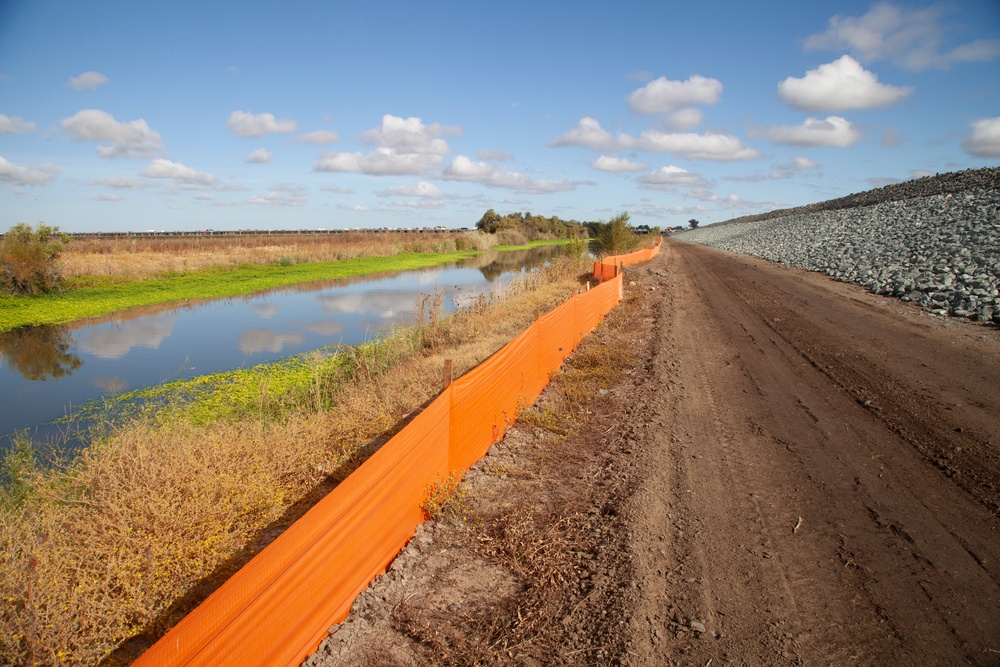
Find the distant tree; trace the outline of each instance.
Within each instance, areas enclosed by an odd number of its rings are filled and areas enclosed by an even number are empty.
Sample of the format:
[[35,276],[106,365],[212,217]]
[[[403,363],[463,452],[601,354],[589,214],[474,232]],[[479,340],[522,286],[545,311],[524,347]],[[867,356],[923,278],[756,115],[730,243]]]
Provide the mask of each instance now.
[[501,216],[497,214],[492,208],[488,210],[476,224],[477,229],[489,233],[495,233],[497,230],[502,220]]
[[636,247],[639,243],[639,239],[635,234],[629,220],[630,220],[628,212],[623,212],[602,225],[596,237],[596,244],[598,251],[605,255],[610,255],[624,253]]
[[699,224],[700,224],[698,220],[696,219],[691,219],[687,222],[691,230],[698,228]]
[[5,291],[15,294],[37,295],[57,290],[61,279],[57,259],[69,242],[69,236],[60,232],[58,227],[50,227],[40,222],[34,230],[27,224],[19,223],[8,230],[0,241],[0,285]]

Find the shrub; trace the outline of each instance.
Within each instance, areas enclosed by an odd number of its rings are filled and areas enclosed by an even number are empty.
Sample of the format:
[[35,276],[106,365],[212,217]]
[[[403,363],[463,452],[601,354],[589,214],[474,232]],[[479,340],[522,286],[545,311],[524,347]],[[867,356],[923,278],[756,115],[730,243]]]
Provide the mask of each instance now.
[[0,242],[0,283],[5,291],[15,294],[37,295],[53,291],[59,287],[61,278],[57,261],[59,256],[69,243],[68,236],[59,232],[58,227],[50,227],[40,222],[35,229],[24,223],[19,223],[8,231]]
[[627,212],[623,212],[606,223],[602,225],[598,231],[595,244],[598,251],[604,255],[610,255],[621,254],[633,249],[639,244],[639,239],[634,233],[629,221],[629,216]]

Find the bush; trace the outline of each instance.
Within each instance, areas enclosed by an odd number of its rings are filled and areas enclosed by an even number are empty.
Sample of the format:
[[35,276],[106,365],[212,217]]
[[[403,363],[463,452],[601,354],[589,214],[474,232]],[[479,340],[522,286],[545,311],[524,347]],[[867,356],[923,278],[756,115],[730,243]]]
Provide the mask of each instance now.
[[612,255],[625,253],[635,248],[639,243],[639,239],[634,233],[629,221],[629,216],[627,212],[623,212],[606,223],[601,225],[596,238],[596,249],[603,255]]
[[5,291],[14,294],[39,295],[58,289],[61,278],[57,261],[59,256],[69,243],[68,236],[59,232],[58,227],[50,227],[41,223],[34,229],[23,223],[19,223],[10,229],[0,241],[0,283]]

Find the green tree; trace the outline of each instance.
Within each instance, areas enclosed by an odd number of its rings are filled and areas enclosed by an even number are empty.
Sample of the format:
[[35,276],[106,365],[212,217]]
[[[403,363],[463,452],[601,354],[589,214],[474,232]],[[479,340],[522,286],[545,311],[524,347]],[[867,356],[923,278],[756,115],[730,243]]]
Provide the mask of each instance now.
[[58,227],[50,227],[40,222],[35,229],[24,223],[18,223],[9,230],[0,241],[0,284],[8,293],[34,295],[46,293],[58,289],[61,279],[57,259],[69,242],[69,236],[60,232]]
[[700,222],[696,219],[691,219],[687,222],[691,230],[695,229],[699,226]]
[[477,229],[489,233],[496,233],[497,230],[502,220],[501,216],[497,214],[492,208],[488,210],[476,224]]
[[625,253],[639,245],[639,238],[635,234],[629,221],[630,217],[627,212],[623,212],[602,225],[598,231],[595,243],[598,251],[604,255],[611,255]]

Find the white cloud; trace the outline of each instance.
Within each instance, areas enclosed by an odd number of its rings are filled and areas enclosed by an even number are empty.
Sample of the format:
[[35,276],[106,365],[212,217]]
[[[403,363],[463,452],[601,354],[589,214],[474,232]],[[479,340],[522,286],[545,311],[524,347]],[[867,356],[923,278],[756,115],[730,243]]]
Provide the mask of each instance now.
[[415,201],[399,200],[395,200],[390,203],[391,207],[402,208],[429,209],[436,209],[443,208],[445,205],[444,201],[439,199],[422,199]]
[[798,156],[791,159],[790,162],[772,165],[777,169],[787,171],[811,170],[819,168],[819,164],[809,158]]
[[319,190],[339,194],[355,194],[355,191],[349,188],[344,188],[337,186],[329,185],[327,186],[321,186]]
[[963,149],[969,153],[978,157],[995,158],[1000,157],[1000,117],[995,117],[979,120],[971,123],[971,128],[963,140],[962,145]]
[[67,86],[76,91],[85,91],[92,90],[108,82],[108,78],[104,75],[95,71],[87,71],[76,77],[70,77]]
[[652,81],[645,86],[633,92],[627,100],[632,111],[643,114],[666,113],[697,104],[710,105],[716,104],[723,89],[722,83],[718,80],[693,74],[687,81],[675,81],[661,77]]
[[548,144],[551,147],[577,146],[599,150],[616,150],[620,147],[618,141],[608,132],[602,128],[596,119],[589,117],[583,117],[574,128],[559,136]]
[[231,113],[227,125],[234,133],[243,138],[263,136],[272,133],[287,134],[295,132],[297,128],[297,123],[289,119],[277,120],[273,114],[267,113],[255,115],[251,113],[239,110]]
[[124,190],[135,190],[148,188],[154,185],[146,180],[129,177],[112,177],[114,178],[96,179],[89,182],[90,185],[109,187],[113,189]]
[[514,158],[513,154],[509,152],[500,150],[481,150],[476,153],[477,160],[490,161],[512,161]]
[[420,154],[443,155],[450,153],[450,149],[441,135],[461,135],[460,128],[442,126],[438,124],[424,125],[420,118],[410,117],[405,119],[388,114],[384,114],[380,125],[360,135],[362,141],[375,144],[380,147],[390,149],[401,154]]
[[644,163],[635,162],[622,158],[602,155],[595,160],[590,166],[595,169],[602,171],[613,173],[633,172],[645,170],[648,166]]
[[654,152],[667,152],[683,156],[689,159],[697,159],[719,161],[734,161],[761,158],[761,153],[755,149],[747,147],[735,136],[716,133],[668,133],[651,130],[647,130],[642,133],[638,139],[620,136],[619,140],[627,146]]
[[863,16],[855,17],[836,15],[829,20],[829,27],[825,32],[812,35],[803,43],[806,49],[846,50],[863,62],[888,60],[901,67],[916,71],[931,67],[945,69],[957,63],[993,60],[1000,55],[1000,39],[980,40],[960,45],[944,52],[942,46],[946,33],[942,20],[944,8],[939,6],[922,9],[909,9],[886,2],[879,2]]
[[778,98],[793,107],[809,112],[833,112],[854,109],[865,109],[886,107],[896,103],[913,91],[913,87],[898,87],[879,83],[876,75],[865,69],[851,56],[845,55],[837,60],[820,66],[816,69],[808,71],[803,78],[789,77],[777,85]]
[[447,196],[435,185],[427,181],[419,181],[416,186],[396,186],[375,194],[380,197],[417,197],[424,198],[441,199]]
[[10,117],[0,113],[0,134],[14,134],[30,132],[36,129],[35,123],[25,121],[19,117]]
[[123,201],[127,198],[119,195],[103,193],[104,194],[99,194],[93,198],[98,201],[113,202]]
[[829,116],[825,120],[812,118],[805,120],[801,126],[774,126],[766,129],[765,134],[773,143],[802,146],[817,146],[848,147],[857,142],[862,136],[862,131],[842,117],[834,116]]
[[317,130],[299,136],[296,141],[300,143],[305,143],[319,145],[328,145],[339,141],[339,133],[328,130]]
[[576,185],[572,183],[546,180],[532,180],[521,174],[504,169],[500,167],[482,162],[475,162],[463,155],[456,155],[452,162],[442,173],[441,179],[468,182],[473,182],[492,187],[508,188],[520,192],[539,194],[574,190]]
[[97,153],[102,157],[108,158],[125,157],[150,157],[164,147],[159,133],[151,130],[143,118],[127,122],[119,122],[110,114],[102,110],[86,109],[62,121],[62,125],[76,141],[110,141],[113,145],[97,147]]
[[247,203],[254,205],[271,207],[280,206],[288,206],[295,207],[304,205],[306,202],[306,194],[307,190],[304,186],[285,183],[278,183],[271,188],[266,194],[252,197],[247,200]]
[[243,161],[248,164],[263,164],[270,163],[273,157],[272,153],[263,148],[259,148],[244,157]]
[[209,173],[197,171],[182,164],[163,159],[156,159],[139,171],[141,175],[149,178],[164,179],[170,179],[181,184],[198,185],[215,185],[218,181],[218,177]]
[[36,169],[17,165],[0,156],[0,182],[5,182],[17,185],[42,185],[51,181],[59,171],[51,164],[45,164]]
[[438,166],[443,158],[438,154],[400,153],[388,148],[379,148],[367,154],[360,153],[332,152],[323,153],[313,164],[312,170],[322,172],[354,172],[372,175],[415,175],[423,173]]
[[687,107],[668,114],[665,118],[668,125],[671,129],[679,131],[695,129],[702,123],[704,114],[701,110],[694,107]]
[[674,186],[685,186],[690,187],[707,185],[707,181],[702,176],[673,165],[667,165],[637,179],[642,186],[647,189],[672,190]]
[[426,125],[418,118],[412,117],[404,119],[387,113],[379,126],[364,133],[361,137],[362,142],[379,144],[377,148],[366,154],[359,152],[324,152],[313,164],[313,171],[354,172],[375,175],[417,175],[438,167],[450,149],[442,136],[461,134],[460,128],[443,126],[436,124]]

